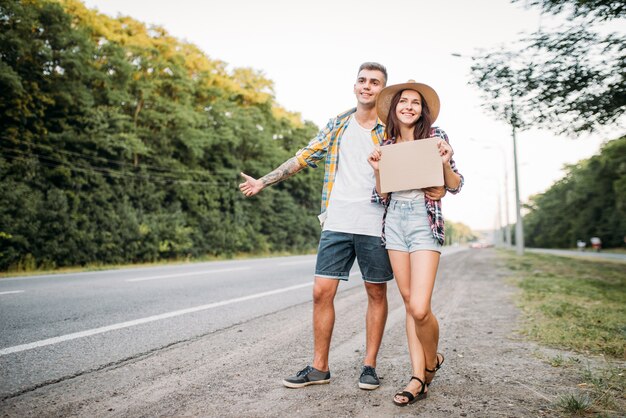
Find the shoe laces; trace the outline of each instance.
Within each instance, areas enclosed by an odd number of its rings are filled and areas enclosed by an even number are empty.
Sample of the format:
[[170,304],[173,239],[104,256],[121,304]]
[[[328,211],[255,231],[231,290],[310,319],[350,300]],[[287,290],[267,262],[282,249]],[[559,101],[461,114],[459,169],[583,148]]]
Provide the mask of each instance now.
[[314,371],[313,367],[312,367],[308,365],[303,370],[299,371],[296,375],[298,377],[304,376],[308,374],[313,371]]
[[377,377],[376,373],[374,368],[370,366],[364,366],[363,368],[362,375],[369,375],[375,377]]

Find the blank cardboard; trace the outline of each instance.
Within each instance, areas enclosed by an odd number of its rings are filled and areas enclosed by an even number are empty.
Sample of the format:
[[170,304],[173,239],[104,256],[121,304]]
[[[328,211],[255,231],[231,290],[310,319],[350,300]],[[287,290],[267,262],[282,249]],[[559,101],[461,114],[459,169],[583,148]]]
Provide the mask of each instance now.
[[438,150],[437,143],[440,138],[423,139],[382,146],[381,151],[382,156],[379,162],[379,173],[382,193],[423,188],[444,185],[443,168],[441,157]]

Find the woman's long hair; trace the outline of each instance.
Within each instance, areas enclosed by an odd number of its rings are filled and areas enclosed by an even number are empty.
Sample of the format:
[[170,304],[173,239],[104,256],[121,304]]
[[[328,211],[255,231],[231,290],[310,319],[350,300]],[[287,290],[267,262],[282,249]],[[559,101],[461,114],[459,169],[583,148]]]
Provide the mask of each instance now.
[[[430,137],[432,122],[428,105],[423,96],[418,92],[420,96],[422,107],[421,115],[415,126],[413,140],[422,139]],[[387,119],[386,131],[387,138],[393,138],[395,143],[396,138],[400,135],[400,124],[396,114],[396,108],[402,95],[403,90],[395,94],[391,101]]]

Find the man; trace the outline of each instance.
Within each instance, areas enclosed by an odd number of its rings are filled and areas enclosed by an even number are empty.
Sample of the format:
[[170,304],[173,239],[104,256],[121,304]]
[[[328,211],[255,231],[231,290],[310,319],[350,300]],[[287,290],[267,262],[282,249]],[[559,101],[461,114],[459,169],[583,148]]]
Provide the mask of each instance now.
[[[379,380],[375,368],[388,311],[386,292],[386,282],[394,278],[386,251],[381,244],[381,224],[384,208],[369,201],[375,184],[374,173],[367,160],[368,156],[383,140],[384,126],[377,117],[375,104],[378,95],[387,83],[387,71],[383,65],[372,62],[366,62],[360,66],[354,90],[357,101],[357,107],[332,118],[310,143],[275,170],[259,179],[240,173],[246,181],[238,186],[245,196],[253,196],[265,188],[291,176],[307,166],[315,168],[318,161],[325,157],[325,171],[320,220],[323,227],[318,250],[313,291],[313,308],[314,354],[313,363],[296,374],[283,380],[285,387],[299,388],[314,384],[330,383],[329,358],[330,343],[335,319],[334,300],[340,280],[348,280],[350,270],[357,257],[368,298],[368,304],[366,316],[366,352],[359,384],[360,389],[372,390],[379,387]],[[443,194],[438,190],[438,197]]]

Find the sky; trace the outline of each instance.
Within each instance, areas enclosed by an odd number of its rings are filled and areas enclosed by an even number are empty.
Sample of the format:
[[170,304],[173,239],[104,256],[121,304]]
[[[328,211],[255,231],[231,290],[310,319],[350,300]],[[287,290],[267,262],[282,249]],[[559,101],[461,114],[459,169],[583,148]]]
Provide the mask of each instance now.
[[[492,229],[505,221],[504,201],[508,202],[510,223],[515,221],[515,187],[511,128],[481,108],[480,91],[468,84],[470,63],[469,57],[481,50],[510,45],[527,33],[559,25],[561,20],[524,7],[524,2],[511,3],[506,0],[389,0],[385,2],[366,0],[218,0],[85,0],[86,5],[110,16],[130,16],[149,25],[163,26],[172,36],[197,45],[211,58],[226,62],[230,68],[249,67],[262,72],[265,77],[273,81],[276,101],[283,107],[322,127],[333,116],[356,105],[353,87],[359,65],[366,61],[377,61],[386,66],[389,74],[388,84],[402,83],[410,79],[430,85],[439,93],[441,110],[436,124],[448,133],[458,170],[465,176],[465,186],[459,194],[445,196],[442,209],[447,220],[463,223],[476,230]],[[517,133],[519,188],[520,201],[527,202],[530,195],[543,192],[564,175],[563,167],[598,153],[604,140],[619,136],[620,130],[599,136],[563,137],[544,130],[532,129]],[[258,177],[267,173],[249,173]]]

